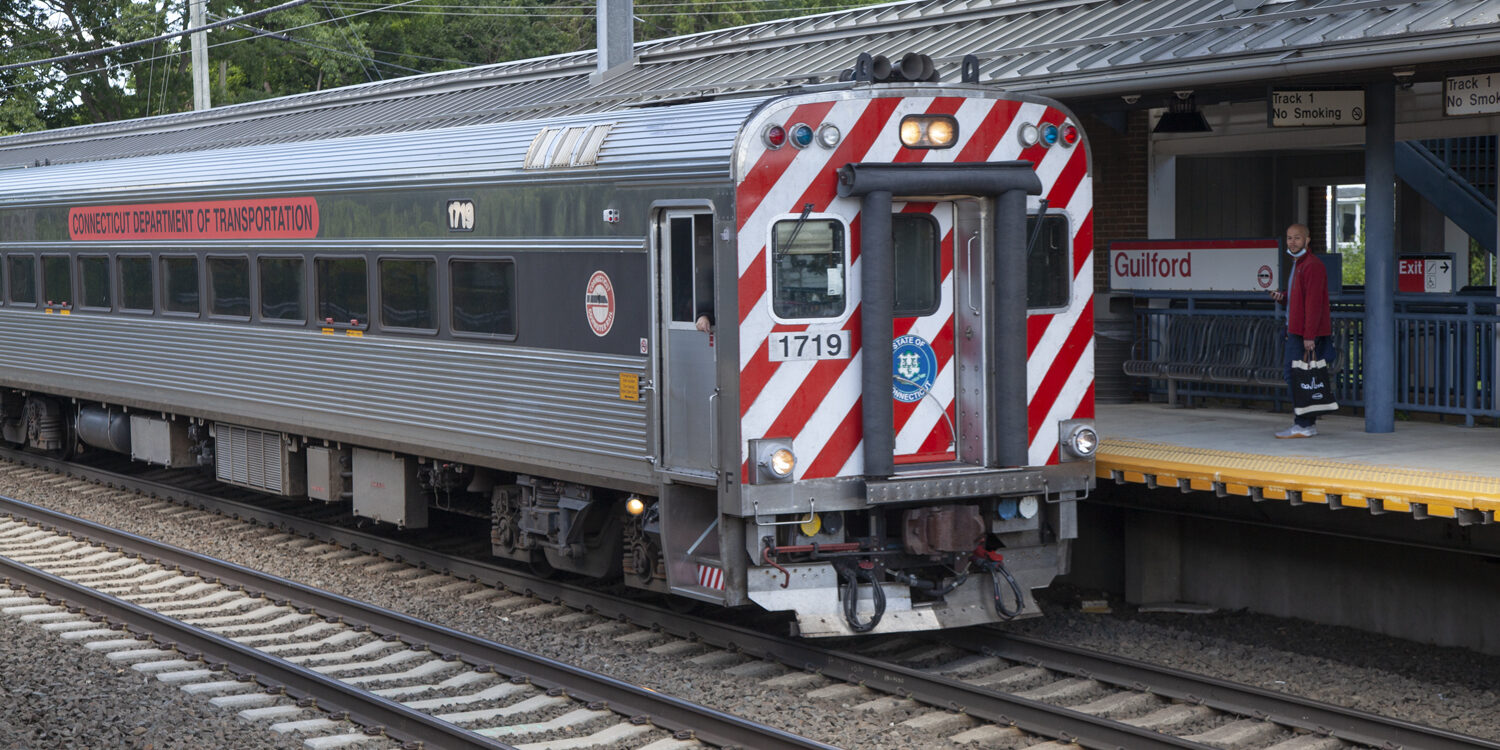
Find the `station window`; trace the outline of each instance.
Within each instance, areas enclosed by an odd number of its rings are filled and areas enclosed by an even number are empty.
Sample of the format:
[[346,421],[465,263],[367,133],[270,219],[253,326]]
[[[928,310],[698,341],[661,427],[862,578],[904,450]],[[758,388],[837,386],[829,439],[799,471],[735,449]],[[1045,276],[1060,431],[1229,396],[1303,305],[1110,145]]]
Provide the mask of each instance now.
[[318,313],[318,317],[322,322],[361,327],[368,323],[368,286],[365,260],[361,258],[317,258],[315,262]]
[[452,305],[452,327],[455,332],[462,333],[513,337],[516,333],[515,305],[515,271],[513,261],[464,261],[452,261],[451,267]]
[[248,257],[210,257],[207,262],[210,314],[217,316],[228,316],[248,319],[252,308],[250,296],[249,265]]
[[[1069,305],[1073,277],[1067,217],[1059,214],[1048,214],[1042,220],[1041,231],[1034,246],[1030,248],[1027,261],[1027,303],[1029,309],[1063,308]],[[1026,235],[1028,242],[1035,232],[1038,216],[1028,216]]]
[[380,259],[379,264],[381,304],[381,326],[386,327],[430,330],[436,330],[437,287],[436,264],[433,260],[413,259]]
[[120,256],[117,260],[120,283],[120,301],[122,310],[154,312],[153,277],[153,268],[151,260],[148,256]]
[[72,280],[72,264],[69,256],[59,255],[43,255],[42,260],[43,290],[45,299],[48,305],[70,306],[73,301]]
[[772,257],[773,291],[773,310],[778,317],[789,319],[837,317],[844,312],[846,304],[846,243],[844,225],[836,220],[805,220],[790,219],[777,222],[773,228]]
[[112,306],[109,270],[109,260],[107,256],[79,256],[78,261],[78,269],[81,287],[82,307],[107,310]]
[[12,303],[36,305],[37,299],[36,274],[36,256],[29,255],[8,255],[9,289],[9,298]]
[[261,317],[267,320],[305,321],[304,305],[305,289],[304,263],[302,258],[288,257],[263,257],[259,259],[260,281]]
[[936,220],[929,214],[897,214],[892,216],[894,268],[895,272],[894,297],[894,317],[910,317],[928,315],[937,311],[940,301],[941,266],[939,229]]
[[161,270],[163,293],[162,309],[167,312],[199,314],[200,310],[200,283],[197,257],[163,257],[161,261]]

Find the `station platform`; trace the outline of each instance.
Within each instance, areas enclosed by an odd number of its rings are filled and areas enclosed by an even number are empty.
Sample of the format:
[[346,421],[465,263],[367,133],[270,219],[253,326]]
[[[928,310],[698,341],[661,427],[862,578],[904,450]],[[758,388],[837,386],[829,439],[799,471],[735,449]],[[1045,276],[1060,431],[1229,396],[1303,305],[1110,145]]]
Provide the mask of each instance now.
[[1364,417],[1320,416],[1316,438],[1276,439],[1274,433],[1292,424],[1290,413],[1228,408],[1176,408],[1156,403],[1098,404],[1095,423],[1103,439],[1095,463],[1100,482],[1133,483],[1164,491],[1197,491],[1297,504],[1318,503],[1334,508],[1361,508],[1373,513],[1409,513],[1414,519],[1451,518],[1463,525],[1492,523],[1500,504],[1500,429],[1398,421],[1393,433],[1365,433]]

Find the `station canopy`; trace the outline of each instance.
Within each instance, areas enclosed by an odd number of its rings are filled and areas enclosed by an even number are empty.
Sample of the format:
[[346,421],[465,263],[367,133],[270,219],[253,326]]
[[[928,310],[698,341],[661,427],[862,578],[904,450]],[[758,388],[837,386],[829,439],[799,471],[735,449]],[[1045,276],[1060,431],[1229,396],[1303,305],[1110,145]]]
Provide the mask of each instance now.
[[1306,0],[914,0],[635,44],[635,61],[595,84],[595,50],[411,77],[210,110],[26,134],[0,140],[0,169],[62,161],[58,146],[68,142],[67,162],[531,119],[730,96],[757,95],[836,82],[861,52],[896,58],[910,51],[932,56],[944,81],[956,82],[964,55],[977,56],[981,82],[1014,91],[1031,91],[1067,101],[1163,106],[1174,89],[1212,89],[1264,96],[1267,83],[1305,78],[1354,82],[1399,73],[1433,81],[1455,66],[1471,67],[1500,58],[1500,0],[1422,0],[1415,2]]

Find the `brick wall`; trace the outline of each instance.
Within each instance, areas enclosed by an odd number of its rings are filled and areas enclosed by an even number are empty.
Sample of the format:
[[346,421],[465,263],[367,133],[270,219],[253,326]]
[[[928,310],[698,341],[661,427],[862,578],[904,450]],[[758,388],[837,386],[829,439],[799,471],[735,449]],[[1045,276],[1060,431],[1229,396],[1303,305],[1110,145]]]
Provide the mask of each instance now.
[[1108,245],[1113,240],[1147,238],[1148,214],[1147,204],[1148,196],[1148,112],[1141,110],[1126,115],[1126,129],[1123,134],[1102,121],[1091,116],[1083,116],[1082,123],[1090,141],[1093,159],[1092,172],[1094,200],[1095,290],[1105,290],[1108,284]]

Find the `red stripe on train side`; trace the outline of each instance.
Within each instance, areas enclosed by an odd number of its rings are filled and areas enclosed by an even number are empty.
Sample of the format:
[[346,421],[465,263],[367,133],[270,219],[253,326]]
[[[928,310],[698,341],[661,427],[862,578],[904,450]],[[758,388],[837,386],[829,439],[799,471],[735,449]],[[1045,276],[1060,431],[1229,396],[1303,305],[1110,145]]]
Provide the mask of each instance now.
[[986,161],[1010,126],[1021,106],[1021,102],[1008,100],[995,102],[955,158],[955,162],[969,162]]
[[1079,365],[1093,334],[1092,325],[1084,326],[1083,320],[1092,320],[1092,297],[1085,304],[1084,311],[1080,314],[1078,324],[1073,326],[1060,349],[1056,354],[1047,372],[1028,406],[1028,443],[1034,439],[1041,425],[1051,410],[1058,396]]
[[1087,173],[1087,160],[1086,149],[1076,146],[1064,168],[1056,178],[1048,195],[1051,205],[1059,207],[1067,206]]
[[[736,203],[738,210],[736,230],[741,230],[753,211],[785,173],[803,151],[786,144],[778,149],[765,149],[737,187]],[[833,107],[835,102],[822,102],[796,106],[780,124],[784,127],[797,122],[821,123]],[[758,138],[761,134],[750,134]]]

